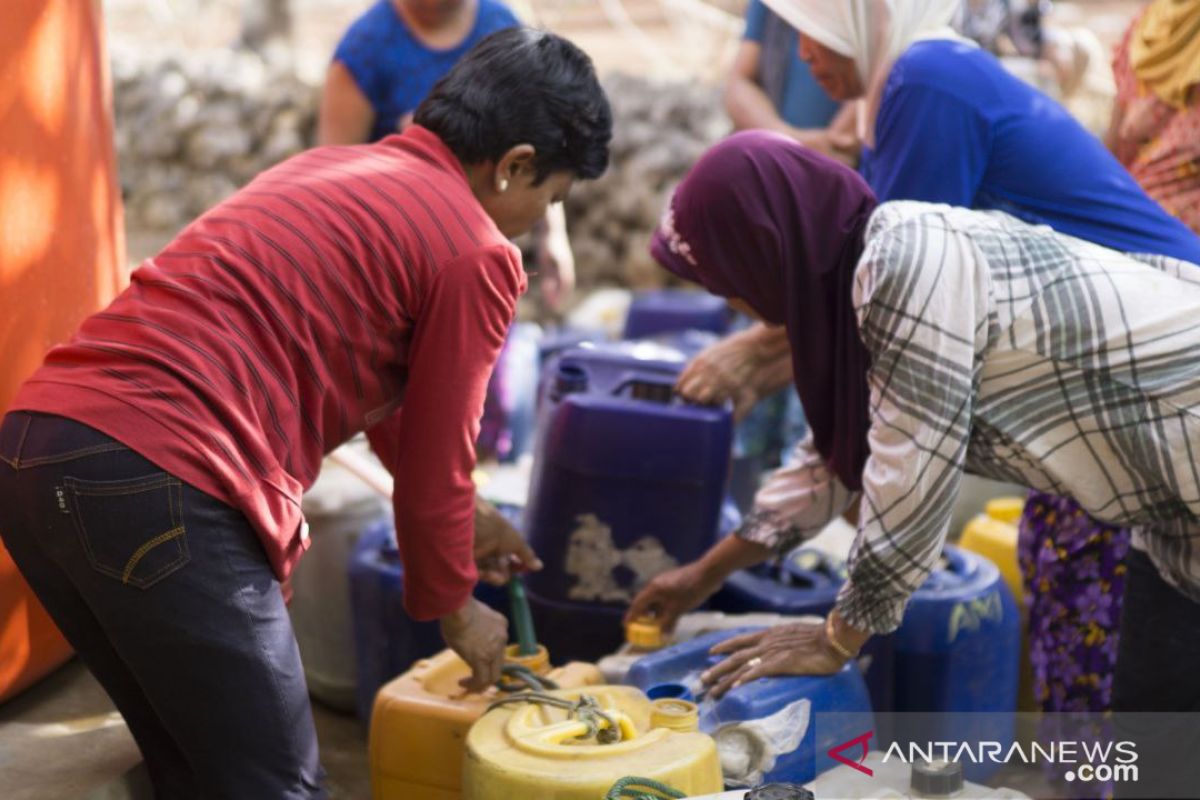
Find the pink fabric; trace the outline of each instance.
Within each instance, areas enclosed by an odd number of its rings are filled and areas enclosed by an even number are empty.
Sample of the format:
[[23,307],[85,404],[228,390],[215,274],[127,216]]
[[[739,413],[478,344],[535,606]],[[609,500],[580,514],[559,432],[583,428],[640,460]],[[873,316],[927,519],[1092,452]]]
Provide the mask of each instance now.
[[1117,48],[1114,60],[1114,73],[1117,86],[1117,124],[1112,136],[1113,152],[1147,193],[1169,212],[1200,235],[1200,90],[1193,86],[1188,109],[1177,111],[1143,86],[1134,74],[1129,57],[1130,40],[1141,18],[1140,14],[1133,22]]

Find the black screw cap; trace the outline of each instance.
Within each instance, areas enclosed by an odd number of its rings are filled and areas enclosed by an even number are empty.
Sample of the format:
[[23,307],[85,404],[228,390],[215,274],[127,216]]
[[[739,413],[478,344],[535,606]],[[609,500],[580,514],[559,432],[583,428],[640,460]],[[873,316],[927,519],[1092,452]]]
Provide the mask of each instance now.
[[913,793],[925,797],[948,797],[963,789],[964,785],[963,769],[960,763],[937,760],[916,762],[912,766],[910,785]]
[[773,783],[759,787],[747,793],[744,800],[814,800],[814,796],[811,791],[798,784]]

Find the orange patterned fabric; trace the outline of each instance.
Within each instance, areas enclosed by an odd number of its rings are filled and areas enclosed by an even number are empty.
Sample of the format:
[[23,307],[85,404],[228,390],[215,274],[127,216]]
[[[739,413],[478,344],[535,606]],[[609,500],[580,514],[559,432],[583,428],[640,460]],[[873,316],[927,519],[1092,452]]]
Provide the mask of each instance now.
[[1186,108],[1179,110],[1169,105],[1140,81],[1133,70],[1130,57],[1131,40],[1141,21],[1140,15],[1133,22],[1116,50],[1114,70],[1117,87],[1117,111],[1110,142],[1117,157],[1129,170],[1145,191],[1168,211],[1200,235],[1200,88],[1192,86]]
[[[102,16],[96,0],[5,0],[0,33],[0,129],[0,245],[0,417],[23,380],[38,366],[46,349],[66,339],[82,319],[108,302],[125,282],[120,200],[118,195]],[[7,551],[0,544],[0,702],[22,690],[63,662],[71,654],[68,646],[15,567]]]

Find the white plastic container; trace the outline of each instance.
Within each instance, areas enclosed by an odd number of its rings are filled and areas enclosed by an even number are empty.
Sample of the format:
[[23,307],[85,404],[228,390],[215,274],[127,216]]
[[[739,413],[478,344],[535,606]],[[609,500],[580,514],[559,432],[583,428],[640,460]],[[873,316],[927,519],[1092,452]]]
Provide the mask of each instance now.
[[[875,774],[869,775],[845,765],[824,773],[805,787],[812,791],[817,800],[935,800],[1031,800],[1027,795],[1008,788],[994,789],[947,776],[943,770],[931,780],[919,775],[916,785],[942,784],[938,791],[922,792],[914,789],[912,766],[894,758],[884,763],[882,752],[874,751],[861,763]],[[742,789],[713,795],[697,796],[690,800],[744,800],[749,790]],[[947,793],[941,790],[947,786],[946,777],[954,788]],[[956,765],[949,765],[949,772],[957,771]]]
[[568,327],[586,330],[602,330],[609,339],[615,340],[621,337],[628,311],[632,302],[633,294],[629,289],[607,288],[592,291],[566,315],[566,322]]
[[[291,575],[292,600],[289,608],[310,694],[328,706],[349,712],[355,711],[356,675],[349,595],[348,566],[352,551],[360,535],[372,523],[391,512],[385,499],[359,478],[327,459],[317,481],[303,499],[302,505],[312,544]],[[374,459],[364,439],[345,444],[357,458]]]
[[[848,766],[842,766],[821,774],[809,787],[820,800],[911,800],[924,800],[928,798],[952,798],[956,800],[1030,800],[1027,795],[1008,788],[993,789],[961,779],[961,766],[952,764],[925,765],[924,770],[895,758],[884,761],[884,752],[874,751],[867,755],[862,765],[875,773],[870,776]],[[919,787],[923,785],[939,787],[922,791]],[[947,788],[947,782],[958,788]]]

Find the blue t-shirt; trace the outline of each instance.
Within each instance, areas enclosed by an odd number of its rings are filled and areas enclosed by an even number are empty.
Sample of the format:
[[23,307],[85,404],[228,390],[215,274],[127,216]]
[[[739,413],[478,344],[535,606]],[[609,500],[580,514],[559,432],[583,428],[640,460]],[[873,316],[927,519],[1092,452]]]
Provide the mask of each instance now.
[[783,81],[782,97],[772,99],[781,118],[792,126],[799,128],[822,128],[827,126],[839,109],[838,103],[829,97],[812,76],[808,65],[799,57],[797,32],[765,6],[760,0],[750,0],[746,11],[744,39],[758,44],[767,50],[768,24],[778,25],[784,36],[778,46],[785,47],[788,54],[786,72]]
[[458,46],[445,50],[431,49],[414,36],[389,0],[379,0],[352,24],[338,45],[333,58],[345,66],[374,109],[375,117],[370,136],[373,141],[395,132],[401,118],[416,109],[438,80],[448,72],[466,52],[488,34],[520,24],[511,10],[497,0],[479,0],[475,23],[467,37]]
[[886,84],[875,128],[876,148],[864,152],[860,170],[880,200],[921,200],[974,208],[1002,210],[1030,223],[1047,225],[1056,231],[1121,251],[1167,255],[1200,264],[1200,239],[1152,200],[1095,136],[1086,131],[1061,105],[1007,72],[991,54],[965,43],[938,40],[915,43],[897,60]]

